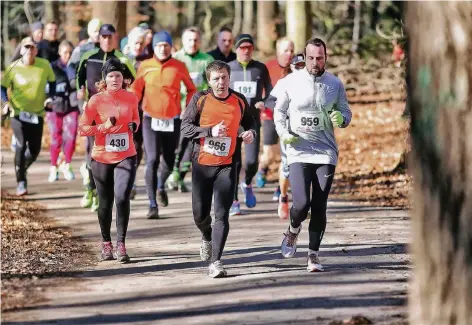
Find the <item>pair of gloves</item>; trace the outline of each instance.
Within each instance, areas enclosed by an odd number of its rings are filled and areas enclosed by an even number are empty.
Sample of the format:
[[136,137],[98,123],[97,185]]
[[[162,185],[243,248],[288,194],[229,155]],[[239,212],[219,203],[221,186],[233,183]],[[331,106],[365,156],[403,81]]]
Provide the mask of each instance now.
[[[332,111],[330,114],[330,118],[334,126],[340,127],[344,122],[344,118],[340,111]],[[290,144],[298,140],[298,136],[292,134],[288,132],[286,132],[281,136],[281,141],[285,144]]]

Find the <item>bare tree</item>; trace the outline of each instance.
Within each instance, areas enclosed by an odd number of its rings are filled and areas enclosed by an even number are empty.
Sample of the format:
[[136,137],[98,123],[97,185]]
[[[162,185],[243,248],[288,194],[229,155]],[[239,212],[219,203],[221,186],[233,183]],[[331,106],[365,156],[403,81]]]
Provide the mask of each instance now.
[[242,20],[242,1],[240,0],[235,0],[234,3],[235,7],[234,14],[234,21],[232,31],[234,35],[235,35],[239,34],[241,30]]
[[91,1],[92,8],[93,12],[93,16],[100,19],[104,23],[113,24],[117,31],[120,37],[126,35],[126,2],[122,1]]
[[275,15],[275,1],[270,1],[258,0],[257,5],[257,46],[260,51],[264,54],[272,54],[275,50],[275,41],[277,37]]
[[82,7],[79,1],[67,1],[65,4],[65,23],[62,25],[66,35],[66,39],[70,41],[74,44],[77,44],[79,40],[78,35],[81,28],[79,24],[80,12]]
[[407,2],[406,24],[409,37],[408,52],[408,94],[411,113],[412,157],[412,170],[415,178],[413,195],[414,209],[412,216],[413,230],[412,250],[414,266],[410,300],[411,325],[472,325],[472,188],[472,109],[471,105],[472,65],[469,58],[472,48],[472,2]]
[[311,24],[310,5],[309,1],[286,1],[286,16],[287,32],[287,36],[294,41],[295,47],[295,51],[300,51],[303,49],[306,42],[310,37]]
[[45,9],[44,19],[46,22],[55,21],[59,23],[57,20],[59,19],[59,6],[60,2],[58,1],[44,1],[44,11]]
[[134,27],[138,25],[141,19],[141,16],[139,12],[140,5],[139,1],[132,0],[134,1],[126,1],[126,29],[128,33],[133,27]]
[[186,6],[185,10],[185,14],[186,20],[188,26],[194,26],[196,23],[196,16],[197,4],[195,0],[191,0],[193,1],[185,1],[185,6]]
[[248,34],[252,34],[253,30],[254,10],[253,5],[253,1],[251,0],[244,0],[243,13],[243,23],[242,32]]
[[357,53],[359,43],[360,35],[361,17],[361,13],[362,5],[360,0],[355,0],[354,5],[354,12],[353,29],[352,36],[351,57],[352,60],[353,55]]

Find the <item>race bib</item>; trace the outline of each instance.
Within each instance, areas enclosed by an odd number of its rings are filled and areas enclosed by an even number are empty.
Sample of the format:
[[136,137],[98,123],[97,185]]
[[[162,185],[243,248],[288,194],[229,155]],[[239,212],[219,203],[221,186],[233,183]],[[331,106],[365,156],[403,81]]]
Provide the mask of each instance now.
[[152,118],[151,125],[152,130],[156,131],[167,132],[173,132],[174,130],[174,119],[158,119]]
[[203,146],[203,151],[211,154],[216,156],[220,156],[225,157],[229,155],[229,153],[231,145],[231,138],[229,137],[207,137],[209,138],[205,138],[204,147]]
[[117,134],[107,134],[105,140],[105,148],[106,152],[121,152],[125,151],[129,149],[129,137],[128,133],[121,133]]
[[236,81],[238,82],[234,82],[234,89],[238,92],[242,93],[247,99],[255,98],[256,97],[257,87],[257,82],[253,81]]
[[21,121],[32,124],[37,124],[39,123],[39,119],[37,115],[36,114],[27,112],[21,111],[19,115],[19,117],[20,121]]
[[203,76],[201,72],[190,72],[190,76],[194,84],[197,88],[202,86],[204,81],[203,78]]
[[299,120],[296,121],[296,126],[295,131],[299,133],[308,133],[316,131],[324,131],[324,122],[323,120],[324,116],[322,112],[305,112],[298,116]]

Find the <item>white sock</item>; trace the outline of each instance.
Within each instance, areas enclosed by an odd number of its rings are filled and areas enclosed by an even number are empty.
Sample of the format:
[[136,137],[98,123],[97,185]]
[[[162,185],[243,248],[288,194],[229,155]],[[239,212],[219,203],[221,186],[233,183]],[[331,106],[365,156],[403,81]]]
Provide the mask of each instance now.
[[292,227],[292,225],[290,225],[290,229],[289,227],[290,232],[294,234],[298,234],[300,229],[300,226],[296,228]]
[[308,255],[314,255],[318,256],[319,252],[320,251],[316,251],[309,249]]

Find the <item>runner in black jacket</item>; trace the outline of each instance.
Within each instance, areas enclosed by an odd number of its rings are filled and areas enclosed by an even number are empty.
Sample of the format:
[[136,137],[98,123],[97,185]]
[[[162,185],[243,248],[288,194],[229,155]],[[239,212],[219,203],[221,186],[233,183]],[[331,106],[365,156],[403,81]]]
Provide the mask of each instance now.
[[[267,67],[261,62],[253,60],[252,56],[254,49],[254,43],[252,37],[247,34],[241,34],[236,39],[235,45],[236,49],[237,59],[229,63],[231,70],[231,80],[230,87],[245,96],[249,104],[249,113],[255,119],[257,124],[256,131],[256,138],[253,143],[245,145],[245,163],[246,167],[245,180],[241,184],[241,188],[245,196],[245,202],[247,207],[252,208],[256,206],[257,201],[252,189],[252,180],[257,172],[258,168],[258,159],[260,147],[260,130],[261,126],[260,111],[264,109],[264,102],[266,98],[272,90],[271,81]],[[240,214],[240,206],[236,188],[234,201],[229,215],[236,215]],[[241,168],[241,151],[239,144],[237,152],[238,161],[237,172],[238,181]]]

